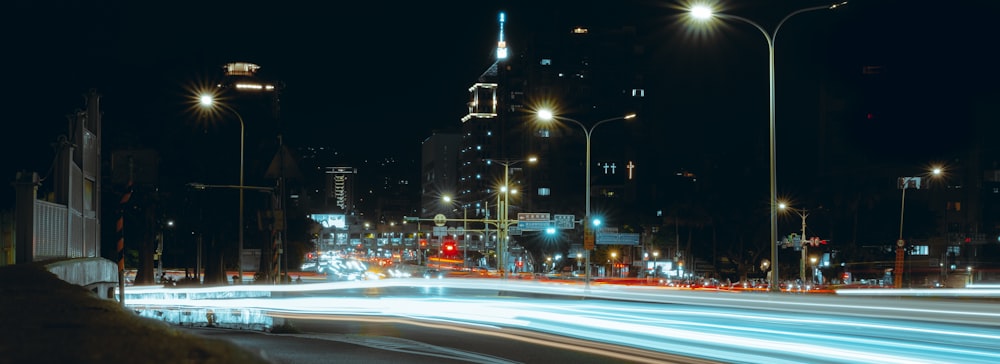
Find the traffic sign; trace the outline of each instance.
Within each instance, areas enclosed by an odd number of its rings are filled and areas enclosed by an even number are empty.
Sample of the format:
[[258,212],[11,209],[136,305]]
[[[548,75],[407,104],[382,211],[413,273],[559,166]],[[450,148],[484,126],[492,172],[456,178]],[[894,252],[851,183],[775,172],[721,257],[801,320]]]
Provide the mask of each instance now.
[[606,233],[598,232],[596,238],[596,243],[600,245],[639,245],[639,238],[640,234],[636,233]]
[[550,213],[518,213],[517,221],[547,221],[551,220]]
[[522,234],[522,230],[518,227],[517,226],[513,226],[508,228],[508,235],[520,235]]
[[561,229],[573,229],[575,226],[575,215],[558,214],[554,215],[555,227]]
[[436,226],[444,226],[447,220],[447,217],[443,214],[438,214],[434,216],[433,220]]
[[545,230],[552,227],[553,221],[518,221],[517,227],[523,231],[536,231]]

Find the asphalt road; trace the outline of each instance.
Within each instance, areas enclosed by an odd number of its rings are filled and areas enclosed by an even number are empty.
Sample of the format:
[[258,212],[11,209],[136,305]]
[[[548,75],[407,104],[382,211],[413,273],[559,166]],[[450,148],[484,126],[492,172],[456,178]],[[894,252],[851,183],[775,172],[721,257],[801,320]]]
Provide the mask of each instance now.
[[309,363],[326,362],[349,363],[497,363],[565,363],[586,364],[631,363],[711,363],[706,361],[651,352],[645,358],[631,349],[628,354],[616,352],[613,346],[605,346],[605,355],[593,353],[595,348],[599,351],[604,346],[598,343],[552,337],[547,345],[539,344],[538,334],[531,334],[530,340],[518,340],[517,335],[524,334],[528,339],[528,333],[510,329],[500,335],[491,329],[457,325],[449,329],[424,325],[417,321],[409,322],[403,320],[363,321],[351,321],[358,318],[343,317],[343,320],[292,320],[292,325],[300,332],[292,334],[275,334],[256,331],[207,328],[178,327],[179,330],[206,337],[225,340],[252,351],[276,363]]

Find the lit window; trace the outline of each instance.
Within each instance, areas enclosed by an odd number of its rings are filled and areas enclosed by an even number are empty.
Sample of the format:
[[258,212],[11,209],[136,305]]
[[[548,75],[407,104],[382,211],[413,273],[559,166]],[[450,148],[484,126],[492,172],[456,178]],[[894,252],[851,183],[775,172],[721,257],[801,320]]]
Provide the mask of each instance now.
[[929,250],[928,246],[924,245],[920,245],[916,246],[913,246],[911,251],[911,255],[924,255],[924,256],[928,255]]
[[549,188],[541,187],[543,188],[538,188],[538,195],[541,196],[549,196],[550,194],[550,190]]
[[540,62],[541,65],[546,66],[551,65],[551,59],[542,59]]
[[544,138],[549,138],[550,136],[550,131],[546,129],[543,129],[538,131],[538,136]]

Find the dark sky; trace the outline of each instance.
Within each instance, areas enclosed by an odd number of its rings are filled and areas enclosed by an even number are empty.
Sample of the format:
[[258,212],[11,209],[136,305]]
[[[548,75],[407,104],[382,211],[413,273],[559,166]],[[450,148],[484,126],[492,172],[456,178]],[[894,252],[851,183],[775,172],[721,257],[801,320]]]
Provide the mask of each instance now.
[[[761,33],[745,24],[733,23],[713,34],[692,35],[679,26],[677,3],[665,1],[543,1],[550,11],[535,12],[531,1],[407,2],[237,1],[17,1],[0,4],[0,30],[4,36],[5,95],[2,105],[9,130],[0,171],[10,180],[19,169],[46,172],[52,159],[51,142],[66,131],[66,115],[83,105],[82,94],[92,87],[102,92],[106,138],[105,145],[156,144],[162,125],[183,124],[178,105],[184,102],[184,86],[217,75],[226,61],[249,61],[262,65],[262,72],[287,84],[282,106],[289,144],[327,144],[357,158],[374,158],[363,153],[419,153],[419,143],[434,129],[456,127],[465,110],[467,87],[490,63],[495,40],[497,11],[508,10],[512,25],[521,19],[558,21],[578,13],[585,19],[622,16],[643,25],[651,59],[663,66],[648,78],[656,95],[657,113],[642,120],[669,124],[678,128],[665,137],[705,144],[719,140],[717,135],[686,135],[682,133],[710,133],[733,118],[766,122],[766,47]],[[931,6],[891,0],[858,0],[838,14],[802,15],[784,26],[777,47],[779,87],[790,87],[801,80],[812,93],[779,90],[779,117],[794,120],[815,111],[816,71],[853,72],[868,63],[891,62],[899,87],[888,91],[904,112],[863,138],[870,146],[883,137],[890,148],[872,150],[881,154],[909,144],[932,155],[967,137],[974,99],[995,95],[998,61],[995,50],[997,4],[991,1],[964,0]],[[728,12],[753,19],[768,29],[791,10],[824,3],[813,1],[729,1]],[[778,133],[808,142],[810,131],[791,126]],[[778,148],[796,149],[794,142]]]

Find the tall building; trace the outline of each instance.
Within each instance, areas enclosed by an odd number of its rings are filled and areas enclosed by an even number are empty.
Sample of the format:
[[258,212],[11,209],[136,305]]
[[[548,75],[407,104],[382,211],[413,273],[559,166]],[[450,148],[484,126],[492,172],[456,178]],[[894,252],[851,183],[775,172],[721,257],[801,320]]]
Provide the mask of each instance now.
[[[520,193],[507,210],[512,219],[520,212],[548,212],[554,214],[573,214],[582,218],[585,211],[584,171],[585,147],[590,132],[568,122],[544,124],[536,120],[535,113],[541,108],[552,108],[558,116],[577,120],[588,129],[601,120],[639,112],[645,96],[639,60],[643,57],[643,48],[639,46],[635,27],[603,24],[581,24],[582,18],[541,16],[510,23],[506,12],[498,15],[496,58],[469,86],[468,113],[461,118],[461,141],[458,157],[458,200],[469,207],[469,216],[487,217],[486,206],[494,206],[498,188],[505,179]],[[617,222],[629,220],[636,201],[638,150],[635,143],[629,143],[638,131],[627,125],[604,125],[592,136],[592,207],[618,212]],[[528,157],[537,157],[538,163],[526,163]],[[542,10],[556,14],[557,9]]]
[[442,197],[447,196],[463,203],[466,195],[460,194],[458,180],[460,165],[458,158],[462,138],[459,134],[452,132],[435,131],[421,144],[421,167],[420,188],[421,192],[419,217],[428,218],[440,213],[447,213],[451,209],[442,201]]

